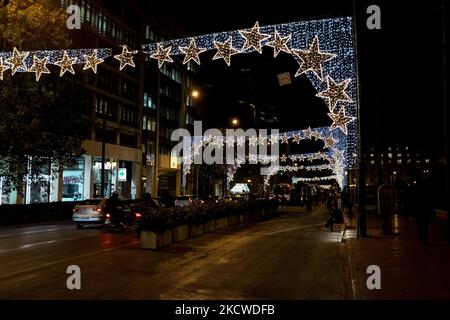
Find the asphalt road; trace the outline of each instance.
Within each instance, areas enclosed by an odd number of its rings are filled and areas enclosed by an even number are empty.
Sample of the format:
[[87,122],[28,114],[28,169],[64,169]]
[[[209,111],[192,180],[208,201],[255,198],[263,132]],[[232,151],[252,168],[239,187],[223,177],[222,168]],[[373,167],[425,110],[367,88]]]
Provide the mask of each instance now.
[[[177,244],[173,244],[159,251],[144,250],[139,248],[139,239],[131,229],[123,233],[109,233],[101,229],[89,229],[77,230],[70,224],[43,225],[0,229],[0,299],[247,299],[351,299],[353,295],[348,269],[346,247],[339,239],[339,232],[331,233],[323,227],[327,214],[322,208],[309,213],[302,211],[290,212],[267,221],[232,227],[203,235]],[[67,277],[66,270],[69,265],[78,265],[81,269],[81,290],[69,290],[66,286]]]

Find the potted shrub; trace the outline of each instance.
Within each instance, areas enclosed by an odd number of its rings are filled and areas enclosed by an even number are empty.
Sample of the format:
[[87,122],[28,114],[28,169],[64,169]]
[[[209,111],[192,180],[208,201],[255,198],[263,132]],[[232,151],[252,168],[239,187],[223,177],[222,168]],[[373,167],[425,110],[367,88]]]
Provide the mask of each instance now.
[[158,249],[165,246],[170,244],[172,239],[170,225],[169,217],[163,209],[158,210],[146,210],[143,214],[141,221],[140,229],[141,239],[141,248],[146,249]]

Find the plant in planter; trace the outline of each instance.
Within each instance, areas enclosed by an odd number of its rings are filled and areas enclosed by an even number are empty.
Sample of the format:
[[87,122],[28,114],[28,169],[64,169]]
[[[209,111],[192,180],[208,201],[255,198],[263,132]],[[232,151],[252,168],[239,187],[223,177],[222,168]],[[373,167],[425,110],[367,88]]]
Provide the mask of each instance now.
[[157,210],[153,209],[149,209],[144,212],[142,218],[140,222],[141,240],[141,248],[150,249],[157,249],[166,245],[170,244],[172,239],[171,232],[170,228],[173,223],[170,218],[169,212],[164,208]]

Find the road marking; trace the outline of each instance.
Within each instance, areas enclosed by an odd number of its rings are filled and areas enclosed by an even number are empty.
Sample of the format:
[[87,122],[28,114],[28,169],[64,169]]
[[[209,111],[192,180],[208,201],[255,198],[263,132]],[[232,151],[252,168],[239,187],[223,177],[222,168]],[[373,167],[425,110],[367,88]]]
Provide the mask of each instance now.
[[76,256],[58,260],[56,261],[45,263],[39,266],[32,267],[14,272],[8,274],[4,274],[0,275],[0,279],[2,279],[16,276],[20,274],[25,273],[31,272],[37,270],[55,265],[70,261],[77,259],[80,259],[95,255],[101,254],[121,248],[129,246],[134,245],[140,242],[140,240],[137,240],[130,243],[125,244],[113,247],[92,252]]
[[55,228],[38,230],[21,232],[15,233],[10,234],[0,235],[0,238],[5,238],[17,236],[22,236],[35,234],[42,233],[47,233],[59,231],[66,231],[67,229],[71,229],[74,227],[70,226],[66,226],[65,228]]

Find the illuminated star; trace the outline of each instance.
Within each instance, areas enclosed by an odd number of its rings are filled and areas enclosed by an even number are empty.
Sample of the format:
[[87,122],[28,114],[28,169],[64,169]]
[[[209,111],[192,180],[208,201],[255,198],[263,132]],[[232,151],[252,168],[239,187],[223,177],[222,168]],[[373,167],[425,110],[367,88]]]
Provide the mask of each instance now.
[[265,136],[260,136],[258,141],[260,145],[262,145],[266,144],[267,140],[267,137]]
[[165,61],[166,62],[173,62],[173,60],[170,56],[171,46],[164,48],[158,42],[157,47],[157,51],[149,57],[158,60],[158,67],[161,68]]
[[240,146],[244,145],[245,143],[245,137],[241,136],[237,137],[237,145]]
[[307,71],[311,71],[323,82],[323,71],[322,67],[323,63],[332,59],[337,55],[333,54],[327,53],[322,53],[319,48],[319,41],[316,35],[309,49],[305,50],[296,49],[292,49],[293,54],[302,60],[299,68],[295,75],[295,76],[299,76]]
[[232,46],[232,38],[231,36],[223,43],[222,43],[214,41],[214,45],[217,50],[218,50],[214,57],[213,56],[213,60],[222,59],[225,61],[228,66],[230,66],[231,58],[231,56],[239,53],[239,51]]
[[194,38],[192,38],[189,47],[180,47],[180,51],[184,53],[185,55],[183,63],[184,64],[188,63],[190,60],[194,60],[198,65],[200,65],[200,61],[199,54],[207,50],[203,48],[198,48],[197,46]]
[[256,136],[252,136],[250,137],[249,138],[249,145],[255,146],[258,141],[258,138]]
[[352,102],[352,99],[347,95],[346,91],[351,80],[349,79],[343,81],[338,84],[334,81],[331,77],[327,76],[327,89],[323,91],[316,94],[316,96],[327,100],[329,109],[331,111],[333,111],[339,101],[346,102]]
[[344,155],[342,150],[336,149],[335,149],[333,153],[333,159],[337,162],[338,162],[344,159]]
[[281,163],[282,162],[286,162],[288,158],[287,157],[284,153],[280,158]]
[[331,148],[335,145],[336,141],[331,133],[329,136],[323,139],[324,143],[324,148]]
[[262,42],[270,37],[270,35],[266,34],[261,34],[260,31],[259,22],[257,21],[251,30],[252,31],[239,31],[239,32],[246,40],[244,47],[243,46],[242,51],[244,51],[247,49],[252,48],[259,52],[261,55],[262,51]]
[[280,138],[283,144],[284,142],[285,144],[289,143],[289,137],[285,134]]
[[300,144],[301,138],[299,134],[297,133],[296,132],[293,136],[293,137],[292,141],[298,143],[296,144]]
[[12,76],[13,75],[18,71],[18,69],[28,70],[25,64],[25,59],[28,57],[29,53],[27,52],[19,52],[14,46],[14,49],[12,57],[6,60],[6,63],[10,64],[11,66],[10,68],[12,72]]
[[67,71],[73,74],[75,74],[73,67],[77,59],[78,58],[69,58],[68,53],[67,51],[64,51],[63,58],[62,60],[55,62],[55,65],[57,65],[61,68],[60,73],[60,77],[62,77],[65,73]]
[[276,58],[278,54],[282,51],[286,52],[287,53],[291,53],[290,49],[288,48],[287,43],[291,38],[291,34],[286,37],[282,38],[279,34],[277,30],[276,30],[272,40],[266,44],[274,49],[274,58]]
[[123,44],[122,49],[122,53],[119,55],[115,55],[114,58],[120,61],[120,71],[121,71],[128,65],[132,67],[135,67],[135,64],[133,60],[133,56],[137,54],[139,50],[129,51],[127,46]]
[[355,120],[357,118],[349,116],[346,116],[344,108],[341,108],[338,113],[328,113],[328,115],[333,121],[332,125],[330,127],[330,131],[339,128],[346,134],[348,133],[347,126],[347,124]]
[[33,66],[29,69],[30,72],[34,72],[36,77],[36,81],[39,81],[40,78],[43,73],[48,74],[50,74],[50,72],[46,66],[46,65],[48,61],[48,57],[42,58],[44,59],[40,59],[36,56],[33,56],[33,60],[34,62]]
[[83,55],[86,61],[86,63],[84,67],[83,66],[83,70],[92,69],[94,73],[97,73],[97,68],[98,64],[100,64],[104,62],[104,59],[98,58],[97,53],[97,49],[94,49],[91,55]]
[[308,129],[307,129],[303,131],[304,133],[305,139],[311,139],[313,135],[313,132],[309,126]]
[[226,138],[226,143],[227,147],[231,148],[234,147],[235,139],[233,136],[230,136]]
[[3,58],[0,57],[0,80],[3,80],[4,72],[5,71],[9,69],[9,67],[7,65],[3,64]]
[[272,144],[277,144],[279,141],[279,136],[277,135],[271,135],[270,140],[271,144],[274,145]]

